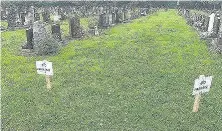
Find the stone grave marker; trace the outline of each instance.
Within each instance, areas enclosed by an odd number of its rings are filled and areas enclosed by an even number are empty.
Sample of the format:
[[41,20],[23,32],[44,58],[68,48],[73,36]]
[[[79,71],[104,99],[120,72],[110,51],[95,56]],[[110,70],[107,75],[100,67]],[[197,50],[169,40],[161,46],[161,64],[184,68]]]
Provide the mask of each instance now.
[[35,23],[34,21],[33,28],[33,34],[34,48],[36,51],[36,47],[37,49],[39,43],[43,40],[47,38],[47,34],[46,29],[44,23],[40,21],[36,21]]
[[27,41],[26,45],[22,46],[22,49],[33,49],[33,29],[32,28],[28,28],[27,30],[26,28],[26,37]]
[[14,7],[10,7],[8,10],[7,18],[8,26],[9,29],[15,29],[16,25],[16,11]]
[[115,24],[116,22],[116,15],[113,11],[112,13],[112,24]]
[[53,24],[51,27],[51,29],[53,37],[54,38],[60,41],[63,40],[61,38],[60,25],[58,24]]
[[50,13],[46,8],[42,13],[43,21],[48,23],[49,21],[50,23]]
[[70,17],[69,24],[69,32],[71,37],[74,38],[80,38],[82,36],[80,24],[80,19],[77,17],[72,17],[71,19]]
[[40,14],[36,12],[34,15],[34,21],[39,21],[40,19]]
[[215,18],[215,22],[213,30],[213,35],[214,37],[218,37],[218,33],[219,33],[221,21],[220,16],[218,13],[217,16]]
[[207,30],[209,35],[211,35],[213,33],[213,29],[215,17],[215,13],[213,13],[208,17],[210,17],[208,26],[208,30]]

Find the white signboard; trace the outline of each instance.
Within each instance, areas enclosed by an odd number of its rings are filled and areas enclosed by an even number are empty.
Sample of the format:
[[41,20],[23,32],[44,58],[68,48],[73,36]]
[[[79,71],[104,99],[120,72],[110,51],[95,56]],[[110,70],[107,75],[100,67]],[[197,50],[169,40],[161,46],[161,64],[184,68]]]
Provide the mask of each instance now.
[[36,65],[37,71],[38,74],[51,75],[53,75],[52,62],[49,62],[45,60],[43,61],[36,61]]
[[212,76],[206,77],[204,75],[200,75],[199,79],[196,79],[195,82],[193,90],[193,95],[201,94],[207,92],[209,92],[211,84],[212,78]]
[[209,21],[208,32],[210,35],[213,31],[213,27],[214,23],[215,13],[213,13],[208,17],[210,17]]

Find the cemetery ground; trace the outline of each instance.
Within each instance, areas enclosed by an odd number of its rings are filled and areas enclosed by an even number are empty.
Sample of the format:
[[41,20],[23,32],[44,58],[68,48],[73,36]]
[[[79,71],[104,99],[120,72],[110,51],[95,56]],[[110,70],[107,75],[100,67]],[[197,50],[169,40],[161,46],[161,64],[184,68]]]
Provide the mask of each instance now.
[[[139,18],[130,23],[117,25],[107,30],[103,35],[87,38],[83,40],[77,40],[71,41],[68,45],[61,49],[57,55],[51,56],[23,56],[19,55],[19,49],[26,39],[24,30],[8,31],[2,33],[1,73],[2,79],[1,109],[2,129],[5,130],[222,130],[222,93],[222,65],[222,56],[213,52],[209,52],[206,42],[200,39],[197,33],[193,28],[187,25],[183,17],[179,16],[175,10],[170,10],[166,12],[161,11],[149,16]],[[192,112],[194,97],[191,95],[195,79],[202,75],[213,75],[212,88],[209,93],[202,95],[199,112],[195,113]],[[54,74],[52,78],[52,89],[48,92],[46,88],[45,77],[36,73],[35,61],[46,59],[53,63]]]

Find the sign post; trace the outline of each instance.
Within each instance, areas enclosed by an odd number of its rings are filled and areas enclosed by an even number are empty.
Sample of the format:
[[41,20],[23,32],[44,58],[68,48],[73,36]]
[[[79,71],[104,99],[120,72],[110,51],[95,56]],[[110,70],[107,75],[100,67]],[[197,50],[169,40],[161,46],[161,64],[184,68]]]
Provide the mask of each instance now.
[[52,62],[49,62],[45,60],[43,61],[36,61],[36,65],[37,71],[38,74],[42,74],[45,75],[46,81],[46,86],[49,91],[51,89],[51,85],[50,76],[52,76],[53,75]]
[[199,105],[201,96],[201,94],[208,92],[209,92],[211,84],[212,78],[212,76],[206,77],[204,75],[200,75],[199,79],[196,79],[195,82],[193,90],[193,95],[195,95],[195,99],[193,107],[193,112],[198,112]]

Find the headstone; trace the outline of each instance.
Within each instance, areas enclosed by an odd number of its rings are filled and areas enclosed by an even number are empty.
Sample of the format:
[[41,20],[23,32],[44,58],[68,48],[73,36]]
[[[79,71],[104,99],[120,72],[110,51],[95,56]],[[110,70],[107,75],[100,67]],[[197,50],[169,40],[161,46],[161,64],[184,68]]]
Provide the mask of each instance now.
[[34,14],[34,8],[35,7],[31,6],[28,11],[27,15],[25,17],[25,21],[24,25],[28,27],[32,27],[31,28],[33,27],[34,19],[35,19]]
[[24,12],[20,14],[21,16],[21,24],[24,25],[25,21],[25,13]]
[[60,20],[65,20],[66,18],[66,16],[64,10],[62,8],[58,8],[58,15],[60,15]]
[[206,16],[204,18],[204,24],[203,28],[204,27],[203,29],[206,33],[208,30],[209,22],[210,18]]
[[61,37],[60,26],[59,24],[53,24],[51,27],[51,29],[53,37],[54,38],[60,41],[61,41]]
[[43,21],[48,23],[50,20],[50,12],[49,11],[45,9],[42,13]]
[[69,28],[70,36],[73,38],[80,38],[81,36],[80,20],[78,17],[77,17],[72,17],[69,22]]
[[208,28],[207,32],[208,30],[208,34],[212,34],[213,33],[213,29],[214,23],[215,13],[213,13],[209,16],[210,18]]
[[118,9],[115,11],[115,14],[116,18],[115,23],[120,23],[120,17]]
[[5,10],[1,10],[1,20],[6,20],[7,18],[6,11]]
[[94,35],[99,35],[98,28],[99,27],[95,26],[94,31]]
[[33,30],[33,34],[34,48],[35,50],[35,46],[39,44],[39,42],[40,42],[45,39],[47,38],[47,34],[46,29],[44,23],[40,21],[36,21],[35,23],[34,21]]
[[33,29],[31,28],[27,29],[26,30],[26,37],[27,41],[26,45],[22,46],[22,49],[33,49]]
[[108,24],[108,26],[111,26],[112,24],[112,14],[107,14]]
[[14,7],[10,7],[8,11],[7,20],[8,24],[8,28],[10,29],[14,29],[16,26],[16,11]]
[[113,11],[112,16],[112,24],[115,24],[116,22],[116,15]]
[[101,28],[106,27],[107,27],[106,21],[107,22],[106,14],[104,13],[102,14],[100,14],[99,19],[99,27],[103,27]]
[[40,14],[39,13],[35,13],[34,17],[34,21],[39,21],[40,19]]
[[213,36],[216,37],[217,37],[220,29],[221,19],[220,21],[220,16],[219,13],[215,19],[215,22],[213,30]]

